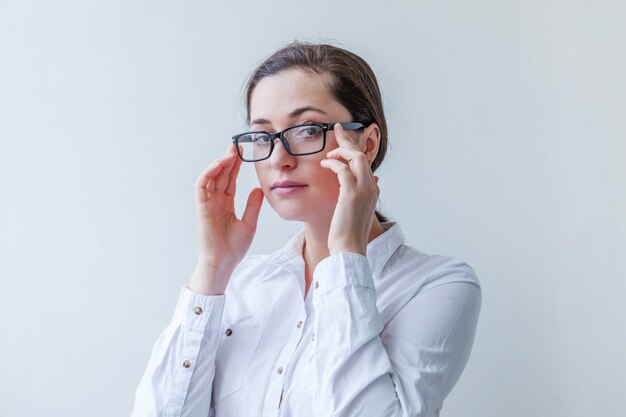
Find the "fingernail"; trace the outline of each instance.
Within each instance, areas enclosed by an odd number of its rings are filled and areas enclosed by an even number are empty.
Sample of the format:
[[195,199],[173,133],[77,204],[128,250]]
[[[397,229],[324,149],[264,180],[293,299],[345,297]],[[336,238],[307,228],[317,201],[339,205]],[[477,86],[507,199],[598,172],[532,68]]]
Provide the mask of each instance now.
[[335,129],[339,130],[343,130],[343,128],[340,123],[336,123],[335,125]]

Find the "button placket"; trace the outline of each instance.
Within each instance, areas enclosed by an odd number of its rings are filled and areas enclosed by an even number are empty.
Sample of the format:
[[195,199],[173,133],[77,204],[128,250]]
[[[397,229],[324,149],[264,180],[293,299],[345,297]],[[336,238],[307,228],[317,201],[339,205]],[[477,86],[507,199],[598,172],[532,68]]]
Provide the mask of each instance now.
[[289,360],[293,355],[299,343],[304,326],[305,320],[298,320],[295,324],[296,330],[292,331],[289,340],[286,344],[277,361],[275,366],[275,382],[272,384],[275,388],[275,392],[272,388],[272,390],[277,397],[273,397],[278,400],[278,408],[279,410],[283,400],[284,386],[284,381],[287,376],[287,368]]

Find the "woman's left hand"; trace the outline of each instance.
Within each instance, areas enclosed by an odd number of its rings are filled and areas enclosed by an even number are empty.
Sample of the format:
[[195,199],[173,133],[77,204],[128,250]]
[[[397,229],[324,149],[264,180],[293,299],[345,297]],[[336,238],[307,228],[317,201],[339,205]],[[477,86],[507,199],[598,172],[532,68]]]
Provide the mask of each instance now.
[[365,256],[371,228],[374,220],[374,213],[380,190],[377,184],[378,177],[374,176],[366,156],[347,133],[339,124],[335,124],[334,131],[339,147],[327,153],[327,159],[321,160],[321,166],[332,170],[337,174],[340,185],[340,191],[338,200],[330,226],[328,238],[328,247],[331,255],[340,252],[348,252],[359,253]]

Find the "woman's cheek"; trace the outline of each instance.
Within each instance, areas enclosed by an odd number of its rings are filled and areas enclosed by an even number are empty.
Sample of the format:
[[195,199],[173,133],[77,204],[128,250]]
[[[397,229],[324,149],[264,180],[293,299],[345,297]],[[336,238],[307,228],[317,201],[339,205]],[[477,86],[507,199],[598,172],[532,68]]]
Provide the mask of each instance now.
[[316,190],[316,194],[320,200],[332,202],[336,202],[340,193],[340,185],[335,175],[328,178],[324,178],[324,181],[320,181],[317,185]]

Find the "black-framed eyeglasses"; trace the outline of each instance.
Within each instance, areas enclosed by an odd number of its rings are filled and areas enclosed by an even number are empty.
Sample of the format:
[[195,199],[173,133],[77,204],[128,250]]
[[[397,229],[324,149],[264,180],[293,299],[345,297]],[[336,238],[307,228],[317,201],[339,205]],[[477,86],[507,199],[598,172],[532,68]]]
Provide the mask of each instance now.
[[[335,123],[307,123],[291,126],[279,132],[274,133],[270,133],[263,131],[252,131],[239,134],[232,137],[233,142],[241,159],[246,162],[256,162],[269,158],[274,148],[275,140],[278,137],[289,155],[298,156],[314,154],[320,152],[324,149],[326,141],[326,132],[333,129]],[[357,130],[365,127],[364,124],[356,122],[341,122],[340,125],[347,130]]]

